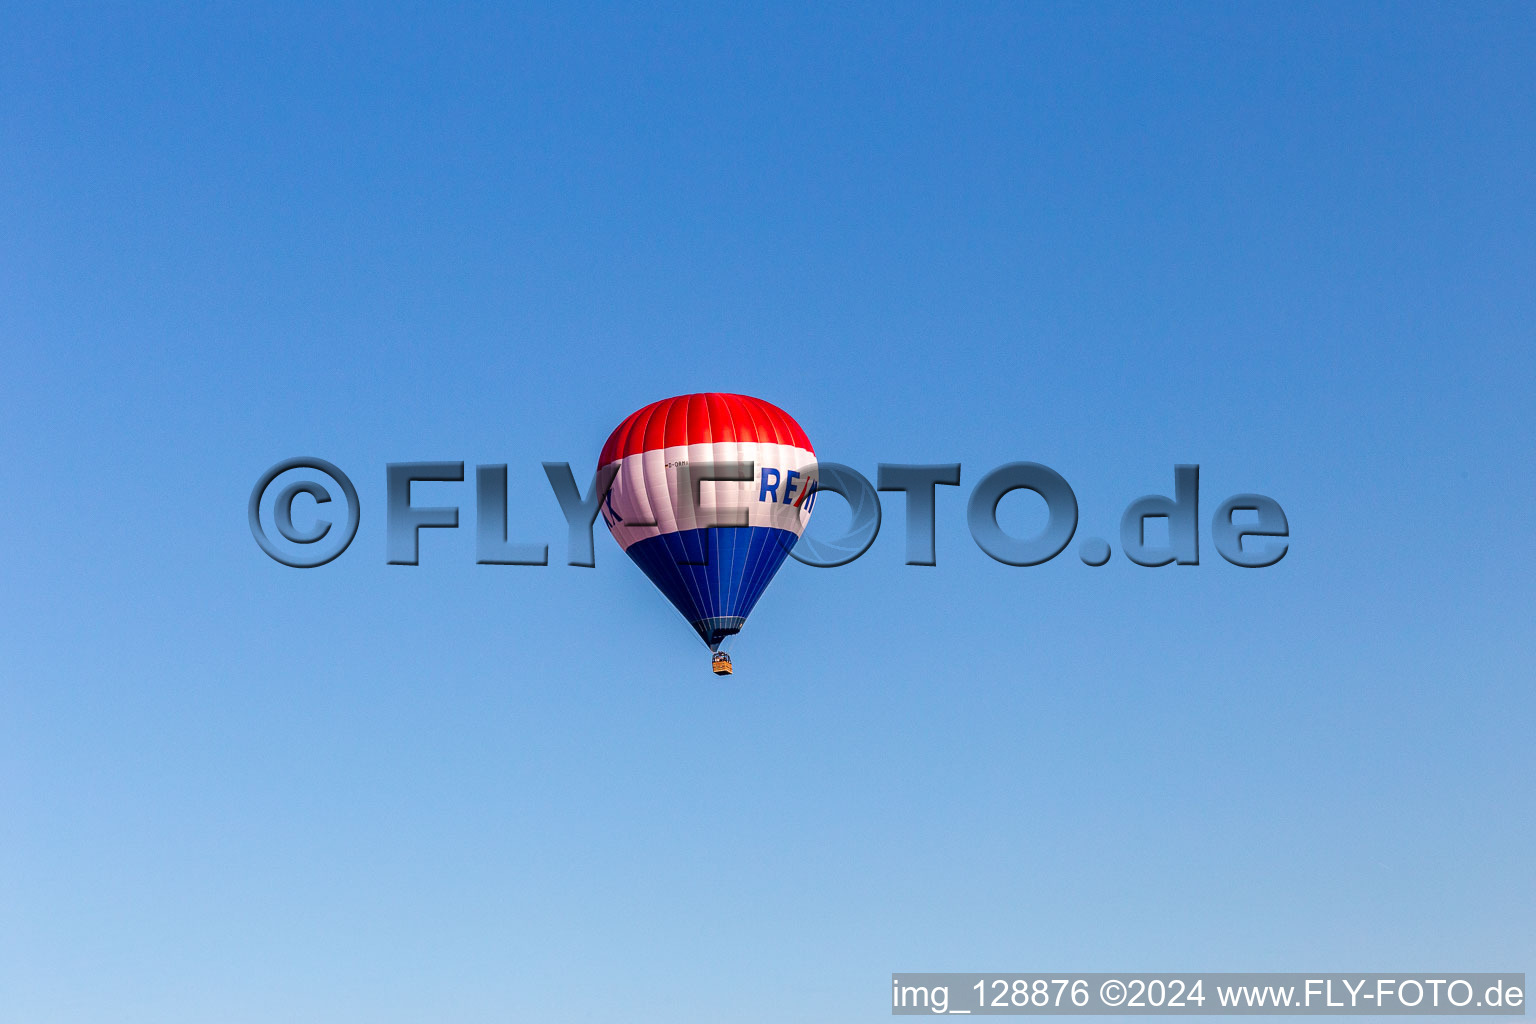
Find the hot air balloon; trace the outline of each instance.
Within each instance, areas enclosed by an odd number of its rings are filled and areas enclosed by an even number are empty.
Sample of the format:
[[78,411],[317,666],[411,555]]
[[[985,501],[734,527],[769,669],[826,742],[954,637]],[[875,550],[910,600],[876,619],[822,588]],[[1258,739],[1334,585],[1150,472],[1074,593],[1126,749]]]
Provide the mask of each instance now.
[[719,648],[739,631],[808,522],[817,489],[816,455],[805,433],[790,415],[766,401],[736,394],[701,393],[660,400],[632,413],[610,434],[599,459],[600,470],[616,466],[601,512],[615,540],[685,618],[713,653],[712,668],[719,676],[732,673],[730,656]]

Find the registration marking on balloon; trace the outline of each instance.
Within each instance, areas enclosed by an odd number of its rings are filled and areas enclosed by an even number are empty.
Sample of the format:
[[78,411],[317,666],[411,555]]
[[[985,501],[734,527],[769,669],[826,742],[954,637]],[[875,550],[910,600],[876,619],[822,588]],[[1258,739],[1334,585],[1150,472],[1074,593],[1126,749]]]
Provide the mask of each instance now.
[[817,490],[816,453],[802,428],[782,409],[759,399],[734,394],[708,393],[674,397],[653,403],[628,416],[610,435],[599,458],[599,466],[615,474],[600,512],[618,544],[678,610],[712,651],[738,632],[809,521]]

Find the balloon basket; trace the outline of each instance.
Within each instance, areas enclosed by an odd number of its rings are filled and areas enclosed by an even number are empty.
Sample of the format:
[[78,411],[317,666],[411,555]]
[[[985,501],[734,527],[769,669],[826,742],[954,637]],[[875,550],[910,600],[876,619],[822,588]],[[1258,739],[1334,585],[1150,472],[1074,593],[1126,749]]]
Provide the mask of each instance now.
[[732,662],[729,654],[722,652],[718,652],[713,655],[711,664],[713,673],[720,676],[732,675],[733,670]]

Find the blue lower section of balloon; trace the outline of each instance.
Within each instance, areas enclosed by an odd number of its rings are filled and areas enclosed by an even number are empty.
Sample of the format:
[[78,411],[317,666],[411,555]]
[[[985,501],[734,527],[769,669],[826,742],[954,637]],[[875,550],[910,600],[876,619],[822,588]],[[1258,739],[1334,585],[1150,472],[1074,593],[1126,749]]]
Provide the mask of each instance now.
[[736,633],[799,537],[791,531],[767,527],[717,527],[674,532],[635,542],[626,552],[714,650],[726,636]]

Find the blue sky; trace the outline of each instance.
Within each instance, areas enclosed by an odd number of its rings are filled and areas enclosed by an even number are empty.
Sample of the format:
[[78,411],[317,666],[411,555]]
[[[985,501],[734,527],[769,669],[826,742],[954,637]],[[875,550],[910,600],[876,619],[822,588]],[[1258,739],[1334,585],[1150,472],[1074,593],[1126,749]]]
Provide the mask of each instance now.
[[[1532,713],[1536,348],[1536,17],[1520,4],[1172,6],[497,8],[6,4],[0,22],[0,520],[7,551],[0,608],[0,1002],[16,1022],[876,1020],[893,970],[1523,970],[1536,962]],[[612,426],[653,399],[702,389],[753,393],[794,414],[824,457],[874,475],[878,462],[962,462],[962,486],[938,492],[937,567],[903,566],[900,497],[886,495],[884,532],[865,558],[835,571],[786,565],[735,645],[737,676],[717,682],[694,635],[599,527],[595,570],[562,566],[564,524],[539,462],[568,460],[584,478]],[[1010,568],[987,559],[964,531],[965,497],[987,469],[1022,458],[1052,466],[1076,489],[1082,536],[1115,542],[1111,563]],[[424,533],[419,567],[384,564],[384,464],[421,458],[509,464],[513,536],[552,544],[549,568],[476,566],[472,483],[421,485],[418,502],[460,505],[463,529]],[[259,552],[244,521],[248,490],[269,464],[304,453],[335,461],[358,483],[363,525],[350,551],[324,569],[287,570]],[[1201,464],[1202,564],[1142,569],[1118,553],[1119,512],[1140,494],[1170,492],[1178,462]],[[1207,528],[1221,499],[1248,490],[1279,500],[1294,533],[1286,560],[1257,572],[1221,562]],[[1022,534],[1044,517],[1017,495],[1000,516]],[[816,511],[829,532],[847,516],[830,497]]]

